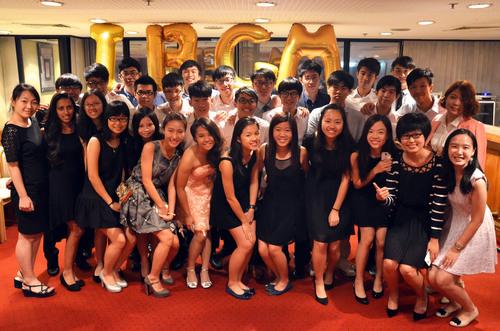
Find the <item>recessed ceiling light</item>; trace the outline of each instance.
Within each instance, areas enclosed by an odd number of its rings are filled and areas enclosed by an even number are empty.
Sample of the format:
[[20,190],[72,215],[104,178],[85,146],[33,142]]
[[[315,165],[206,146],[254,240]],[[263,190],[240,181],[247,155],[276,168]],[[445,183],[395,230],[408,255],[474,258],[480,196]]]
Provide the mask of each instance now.
[[270,19],[264,18],[256,18],[255,21],[257,23],[266,23],[270,22]]
[[409,28],[391,28],[391,31],[398,32],[404,32],[411,31],[411,29]]
[[90,22],[95,23],[106,23],[107,21],[108,20],[97,18],[94,18],[90,19]]
[[205,26],[204,29],[211,30],[219,30],[224,28],[221,26],[213,25],[215,26]]
[[136,35],[139,33],[136,31],[126,31],[126,34],[132,35]]
[[40,1],[40,3],[45,6],[54,7],[60,7],[64,5],[64,3],[59,1],[47,1],[44,0]]
[[378,54],[374,54],[373,57],[376,58],[380,58],[380,55]]
[[0,35],[5,35],[10,34],[13,32],[6,30],[0,30]]
[[490,3],[476,3],[474,4],[469,4],[467,7],[470,9],[482,9],[487,8],[493,5]]
[[385,36],[389,36],[394,34],[391,32],[381,32],[380,35]]
[[418,21],[418,24],[423,26],[427,25],[431,25],[435,23],[437,23],[433,20],[420,20],[422,21]]
[[256,3],[256,6],[261,7],[272,7],[276,6],[276,3],[275,2],[265,1],[260,1]]

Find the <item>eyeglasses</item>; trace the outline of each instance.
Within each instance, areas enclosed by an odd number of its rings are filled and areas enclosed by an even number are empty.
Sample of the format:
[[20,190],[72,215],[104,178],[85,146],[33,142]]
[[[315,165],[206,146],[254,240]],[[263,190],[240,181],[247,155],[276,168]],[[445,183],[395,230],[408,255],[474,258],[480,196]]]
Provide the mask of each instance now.
[[254,81],[254,84],[260,86],[270,86],[274,85],[274,81],[270,80],[258,80]]
[[123,71],[119,74],[124,77],[131,76],[138,76],[139,74],[139,72],[134,70],[135,71]]
[[98,108],[98,107],[103,105],[101,103],[97,103],[89,104],[85,103],[84,106],[86,108]]
[[296,91],[284,91],[286,92],[282,92],[278,95],[280,95],[280,97],[298,97],[299,95],[300,94]]
[[236,101],[239,103],[244,104],[253,104],[257,102],[257,100],[253,99],[240,98]]
[[126,117],[110,117],[108,120],[113,123],[118,123],[116,122],[124,123],[128,123],[129,119]]
[[402,135],[401,137],[401,141],[409,141],[411,137],[414,140],[416,140],[420,138],[423,134],[424,133],[419,132],[418,133],[406,134]]
[[92,81],[87,81],[87,86],[91,87],[89,88],[94,88],[98,86],[99,85],[104,85],[108,83],[102,80],[90,80]]
[[217,79],[216,81],[221,84],[229,84],[233,82],[234,80],[234,79],[230,77],[226,77],[226,78]]
[[154,95],[154,91],[148,90],[147,91],[143,90],[138,90],[136,93],[140,96],[152,96]]

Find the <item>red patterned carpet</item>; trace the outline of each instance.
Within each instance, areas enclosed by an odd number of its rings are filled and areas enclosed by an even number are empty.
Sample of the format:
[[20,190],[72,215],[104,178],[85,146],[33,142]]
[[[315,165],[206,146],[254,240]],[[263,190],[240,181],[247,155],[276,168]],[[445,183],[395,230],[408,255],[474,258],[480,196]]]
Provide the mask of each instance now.
[[[126,272],[131,285],[120,294],[110,294],[91,281],[91,273],[79,274],[88,284],[81,292],[71,293],[64,289],[57,278],[49,278],[46,272],[44,258],[39,255],[36,271],[41,274],[41,279],[56,287],[57,295],[47,299],[24,298],[21,292],[13,288],[13,276],[17,268],[14,252],[16,227],[11,225],[8,229],[8,241],[0,246],[0,331],[27,330],[47,331],[58,330],[101,330],[239,330],[243,331],[262,330],[452,330],[447,320],[434,317],[415,323],[411,318],[413,298],[409,290],[404,288],[401,294],[401,314],[391,319],[385,317],[386,298],[371,301],[367,307],[354,302],[351,280],[341,280],[329,294],[330,303],[325,308],[313,300],[312,280],[296,281],[292,291],[280,297],[270,297],[265,292],[263,286],[251,281],[249,285],[257,287],[257,295],[247,302],[235,300],[224,292],[226,278],[224,274],[212,272],[212,279],[215,284],[211,289],[187,290],[181,272],[173,273],[176,283],[169,287],[172,293],[169,298],[161,299],[145,296],[137,275]],[[495,273],[464,278],[468,290],[480,311],[479,319],[469,326],[467,330],[500,330],[500,267]],[[429,309],[432,314],[437,310],[436,296],[431,296]]]

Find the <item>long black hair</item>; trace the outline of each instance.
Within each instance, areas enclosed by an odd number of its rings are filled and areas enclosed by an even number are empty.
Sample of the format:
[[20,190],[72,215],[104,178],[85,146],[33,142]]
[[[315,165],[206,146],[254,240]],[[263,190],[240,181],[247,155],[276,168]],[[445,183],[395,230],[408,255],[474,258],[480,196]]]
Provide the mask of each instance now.
[[334,148],[337,152],[337,161],[335,164],[335,169],[330,169],[336,172],[346,173],[350,171],[350,155],[354,145],[354,141],[349,130],[344,109],[335,104],[330,104],[325,106],[321,113],[319,124],[313,138],[313,147],[314,153],[312,161],[317,165],[318,172],[318,176],[321,176],[321,170],[326,150],[327,152],[326,145],[327,144],[325,135],[322,129],[322,122],[325,115],[329,110],[333,110],[339,112],[341,115],[343,123],[343,128],[341,133],[337,137],[335,141]]
[[102,104],[103,111],[99,117],[104,128],[105,124],[103,118],[107,103],[105,96],[99,90],[95,89],[85,93],[81,100],[80,105],[81,111],[77,123],[78,132],[81,139],[86,143],[88,143],[89,139],[99,131],[90,117],[87,115],[85,107],[85,102],[87,98],[93,95],[97,96]]
[[267,146],[265,160],[266,171],[271,175],[276,169],[276,163],[275,165],[277,145],[274,136],[274,130],[277,125],[281,123],[287,123],[290,125],[292,136],[289,146],[291,152],[291,156],[292,166],[300,167],[300,150],[298,142],[298,134],[297,125],[294,117],[289,114],[281,114],[277,113],[272,119],[270,124],[269,133],[269,142]]
[[[173,121],[178,121],[182,123],[184,127],[185,132],[187,128],[187,121],[185,116],[177,112],[168,112],[165,117],[163,121],[162,126],[165,130],[166,125],[170,122]],[[185,147],[185,143],[183,140],[177,147],[177,149],[181,155],[183,154]]]
[[[104,140],[109,141],[112,137],[112,133],[110,129],[109,130],[109,125],[108,120],[112,117],[121,115],[125,116],[129,119],[130,113],[129,108],[124,102],[116,100],[109,103],[106,107],[104,111],[103,122],[102,136]],[[126,127],[125,130],[121,133],[119,137],[122,142],[126,141],[128,136],[128,130]]]
[[[230,149],[228,153],[232,159],[237,171],[241,174],[243,174],[244,168],[242,160],[243,157],[241,141],[241,134],[245,128],[251,125],[256,125],[259,130],[260,128],[258,123],[254,118],[250,117],[244,117],[236,122],[233,132],[231,142]],[[256,153],[253,153],[251,160],[256,157]]]
[[62,163],[62,160],[60,158],[60,147],[62,131],[62,125],[60,120],[57,114],[57,105],[60,100],[69,100],[73,108],[73,115],[71,119],[71,127],[75,130],[76,116],[76,106],[74,101],[68,94],[64,92],[65,93],[56,93],[52,98],[49,107],[48,112],[48,116],[46,125],[45,130],[45,138],[47,145],[47,158],[51,165],[57,165]]
[[467,194],[471,192],[473,187],[472,186],[471,177],[476,169],[482,170],[478,160],[478,147],[476,138],[472,132],[466,129],[461,128],[454,131],[447,137],[443,150],[443,178],[445,183],[447,183],[447,189],[450,193],[454,191],[456,184],[455,169],[449,158],[449,146],[452,139],[456,136],[461,134],[466,135],[471,139],[474,149],[474,153],[470,161],[463,171],[463,175],[460,184],[460,190],[463,194]]
[[193,123],[190,129],[190,132],[193,138],[196,143],[196,133],[199,127],[205,128],[208,132],[214,139],[214,145],[211,150],[207,154],[207,160],[209,164],[215,168],[218,166],[220,158],[222,152],[223,140],[219,129],[217,125],[212,120],[205,118],[197,118]]
[[382,122],[386,130],[386,141],[382,147],[382,151],[389,153],[394,156],[395,148],[393,141],[392,126],[390,121],[385,115],[376,114],[369,117],[365,123],[362,133],[361,137],[358,143],[358,157],[357,162],[358,164],[360,179],[365,180],[370,170],[368,167],[371,152],[371,148],[368,142],[367,137],[370,130],[376,122]]
[[140,123],[144,117],[148,117],[152,122],[155,127],[155,130],[151,138],[152,141],[162,139],[162,136],[160,132],[160,128],[159,121],[155,113],[148,108],[141,108],[133,115],[132,120],[132,129],[134,140],[141,141],[143,140],[138,131],[139,131]]

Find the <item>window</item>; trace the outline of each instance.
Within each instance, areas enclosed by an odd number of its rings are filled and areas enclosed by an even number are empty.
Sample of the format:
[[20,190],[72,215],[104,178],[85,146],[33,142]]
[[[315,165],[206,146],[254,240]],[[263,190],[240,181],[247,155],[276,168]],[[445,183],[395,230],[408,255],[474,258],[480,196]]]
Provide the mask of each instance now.
[[349,68],[349,73],[356,78],[356,73],[358,62],[364,58],[371,57],[377,58],[381,65],[381,69],[378,78],[380,78],[390,73],[392,61],[399,56],[400,42],[351,42]]

